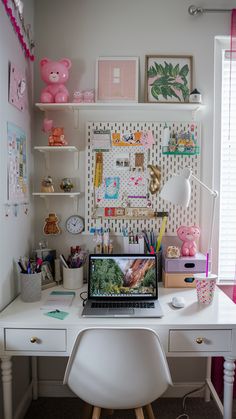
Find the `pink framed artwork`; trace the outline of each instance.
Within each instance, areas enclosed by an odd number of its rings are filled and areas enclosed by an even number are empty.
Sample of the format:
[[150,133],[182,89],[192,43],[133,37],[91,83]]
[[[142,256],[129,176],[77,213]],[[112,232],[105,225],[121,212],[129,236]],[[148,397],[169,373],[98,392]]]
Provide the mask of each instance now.
[[130,102],[138,102],[138,57],[98,57],[96,65],[96,102],[121,102],[125,101]]
[[24,111],[24,110],[26,106],[27,97],[26,90],[26,78],[24,72],[16,67],[12,62],[10,65],[10,72],[9,93],[9,102],[13,105],[17,107],[20,111]]

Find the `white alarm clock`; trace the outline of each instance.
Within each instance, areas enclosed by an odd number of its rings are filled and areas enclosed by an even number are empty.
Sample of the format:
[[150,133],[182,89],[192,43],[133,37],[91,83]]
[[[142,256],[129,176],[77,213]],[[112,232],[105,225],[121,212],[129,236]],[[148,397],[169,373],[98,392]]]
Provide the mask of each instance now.
[[81,233],[84,229],[84,222],[83,218],[77,215],[71,215],[66,221],[66,229],[69,233],[73,234],[77,234]]

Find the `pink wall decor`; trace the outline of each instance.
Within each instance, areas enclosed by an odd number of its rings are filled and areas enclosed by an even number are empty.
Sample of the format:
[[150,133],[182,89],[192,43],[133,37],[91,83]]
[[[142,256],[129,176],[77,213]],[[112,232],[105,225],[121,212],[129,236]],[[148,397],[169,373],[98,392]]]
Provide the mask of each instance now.
[[96,76],[96,101],[101,102],[115,101],[120,102],[124,101],[133,102],[138,102],[138,57],[101,57],[97,59]]
[[26,101],[27,97],[26,86],[26,80],[25,76],[15,65],[11,63],[10,70],[10,77],[9,98],[9,103],[10,103],[15,106],[20,110],[23,111],[25,108]]
[[34,55],[32,54],[32,50],[34,47],[34,43],[30,35],[30,25],[26,25],[24,22],[23,13],[23,3],[15,0],[2,0],[5,7],[6,12],[17,35],[20,43],[24,52],[26,57],[33,61],[34,61]]

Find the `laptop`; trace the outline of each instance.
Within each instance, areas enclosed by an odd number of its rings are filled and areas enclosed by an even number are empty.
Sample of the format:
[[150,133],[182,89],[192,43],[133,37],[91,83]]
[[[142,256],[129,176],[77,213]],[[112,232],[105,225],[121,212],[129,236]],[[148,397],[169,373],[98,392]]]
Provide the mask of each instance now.
[[149,318],[162,317],[163,315],[158,298],[157,263],[157,259],[155,255],[111,255],[107,254],[97,255],[89,255],[88,295],[88,299],[82,312],[82,317],[132,317]]

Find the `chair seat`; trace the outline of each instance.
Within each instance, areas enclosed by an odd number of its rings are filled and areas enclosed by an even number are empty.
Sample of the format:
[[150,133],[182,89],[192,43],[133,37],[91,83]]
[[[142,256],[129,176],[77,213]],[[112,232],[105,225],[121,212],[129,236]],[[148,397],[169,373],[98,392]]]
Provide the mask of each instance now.
[[81,331],[77,338],[71,355],[68,362],[65,374],[64,381],[76,395],[89,404],[99,409],[136,409],[141,419],[142,406],[148,406],[165,392],[172,382],[166,357],[157,334],[152,329],[138,328],[89,328]]

